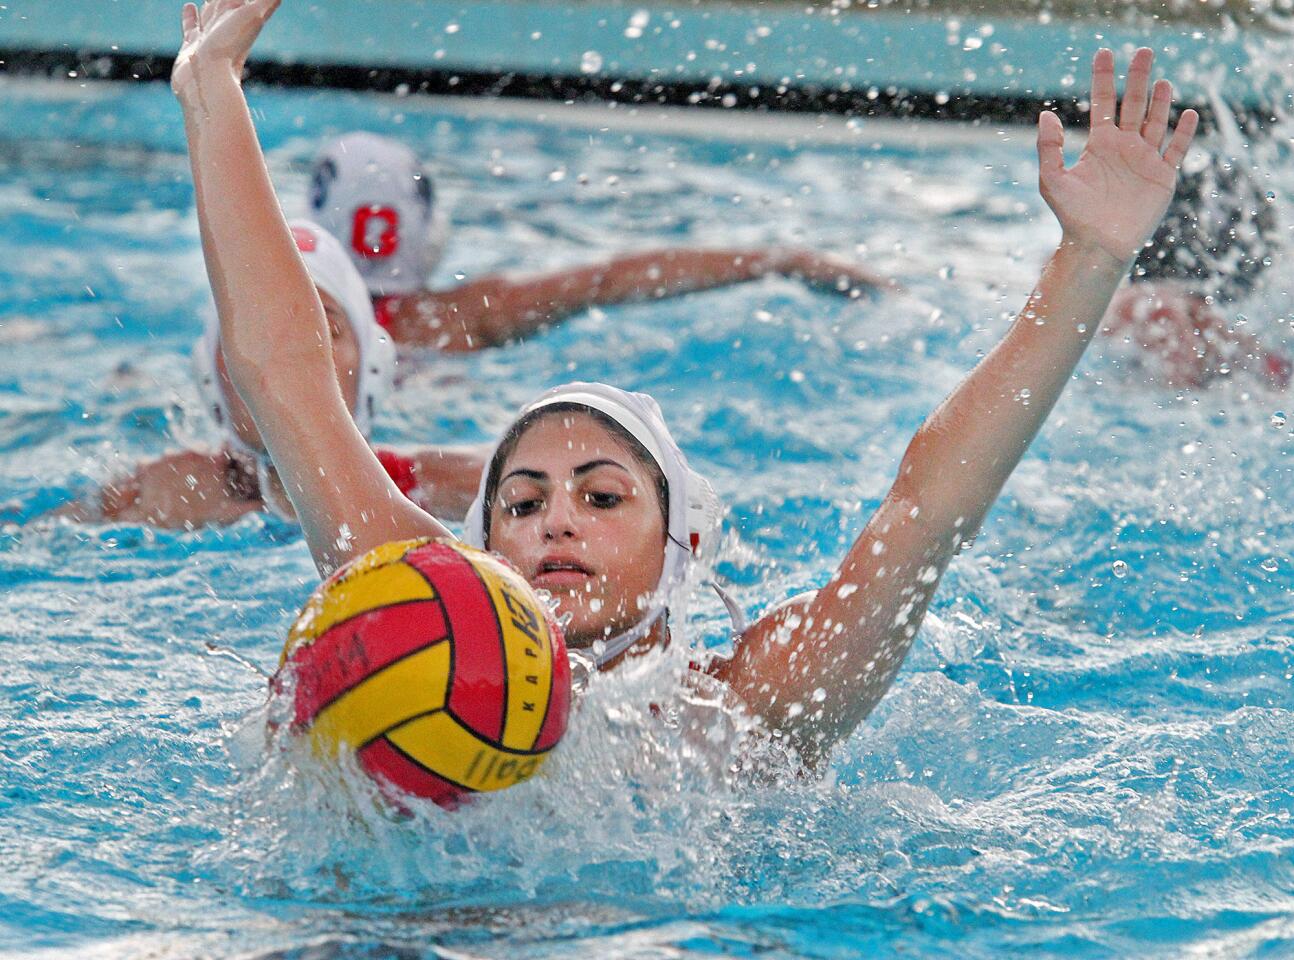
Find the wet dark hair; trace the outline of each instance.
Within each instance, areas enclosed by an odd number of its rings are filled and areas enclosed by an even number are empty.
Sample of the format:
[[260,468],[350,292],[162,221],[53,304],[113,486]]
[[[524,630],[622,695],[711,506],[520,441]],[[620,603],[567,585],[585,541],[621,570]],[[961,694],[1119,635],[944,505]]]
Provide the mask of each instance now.
[[669,524],[669,491],[668,482],[660,466],[646,448],[622,425],[605,413],[582,404],[573,402],[562,402],[544,406],[521,417],[508,429],[489,464],[482,506],[483,541],[488,548],[492,511],[503,465],[516,448],[521,438],[530,427],[552,415],[575,412],[587,415],[621,441],[640,464],[648,471],[654,482],[657,499],[668,536]]

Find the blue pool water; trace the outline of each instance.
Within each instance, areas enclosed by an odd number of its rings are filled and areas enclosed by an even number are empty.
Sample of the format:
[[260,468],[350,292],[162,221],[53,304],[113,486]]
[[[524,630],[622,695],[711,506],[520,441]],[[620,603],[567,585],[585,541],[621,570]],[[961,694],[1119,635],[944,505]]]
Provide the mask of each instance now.
[[[1294,952],[1294,706],[1291,599],[1288,398],[1238,380],[1192,395],[1146,387],[1098,342],[972,549],[954,563],[894,690],[838,753],[825,779],[715,786],[672,732],[644,720],[644,703],[668,694],[642,672],[598,686],[546,777],[452,816],[433,809],[395,820],[308,763],[265,745],[265,677],[316,574],[293,530],[261,519],[190,533],[44,523],[37,516],[139,460],[209,435],[188,378],[187,351],[209,306],[177,113],[165,90],[6,83],[0,165],[0,651],[0,956],[194,958],[881,956],[1278,956]],[[406,356],[401,388],[378,421],[382,441],[485,440],[537,389],[577,376],[649,390],[731,507],[722,570],[750,612],[821,581],[884,491],[911,432],[1021,305],[1058,231],[1036,195],[1031,139],[1023,129],[952,134],[868,125],[834,127],[826,139],[761,120],[732,139],[673,136],[549,106],[547,121],[396,98],[260,92],[254,106],[286,207],[300,209],[308,159],[322,135],[360,127],[403,137],[431,158],[459,225],[439,278],[570,265],[611,249],[669,244],[807,243],[853,256],[906,282],[908,296],[854,303],[778,279],[668,302],[591,312],[525,344],[471,356]],[[1276,343],[1289,339],[1283,266],[1243,309],[1249,329]],[[722,638],[719,602],[699,596],[690,615],[694,635]]]

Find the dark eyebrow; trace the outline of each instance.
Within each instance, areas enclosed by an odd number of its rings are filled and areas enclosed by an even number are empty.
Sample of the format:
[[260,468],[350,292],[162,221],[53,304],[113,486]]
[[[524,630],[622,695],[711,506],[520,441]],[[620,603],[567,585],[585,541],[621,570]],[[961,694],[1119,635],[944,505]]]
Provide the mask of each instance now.
[[572,475],[578,477],[587,473],[600,466],[612,466],[618,468],[624,472],[629,473],[628,469],[618,462],[610,459],[600,459],[585,463],[573,469]]
[[[628,473],[628,469],[615,460],[605,458],[588,462],[575,467],[572,471],[572,475],[577,478],[584,475],[601,466],[611,466]],[[542,471],[525,468],[519,468],[510,472],[498,482],[500,486],[509,479],[517,476],[541,482],[549,479],[548,474]]]
[[541,471],[530,469],[521,468],[512,471],[497,482],[500,486],[505,482],[515,476],[519,476],[537,481],[541,481],[547,479],[547,474]]

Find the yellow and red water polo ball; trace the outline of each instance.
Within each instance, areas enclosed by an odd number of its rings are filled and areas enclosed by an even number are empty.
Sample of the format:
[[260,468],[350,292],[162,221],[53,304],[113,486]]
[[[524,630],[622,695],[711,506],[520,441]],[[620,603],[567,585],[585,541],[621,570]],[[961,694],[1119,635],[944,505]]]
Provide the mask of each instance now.
[[570,672],[562,632],[525,580],[501,560],[456,541],[421,539],[385,544],[338,570],[316,590],[291,629],[281,662],[295,680],[295,723],[325,753],[354,750],[363,769],[380,782],[451,808],[472,793],[502,789],[531,778],[565,731],[571,699]]

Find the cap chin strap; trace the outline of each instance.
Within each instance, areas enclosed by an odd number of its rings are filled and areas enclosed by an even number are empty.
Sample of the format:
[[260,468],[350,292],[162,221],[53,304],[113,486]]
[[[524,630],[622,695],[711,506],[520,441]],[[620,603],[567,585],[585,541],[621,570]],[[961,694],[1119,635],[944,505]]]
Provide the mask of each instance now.
[[653,594],[653,603],[642,619],[623,632],[604,640],[595,641],[588,650],[596,667],[600,669],[613,661],[650,634],[652,630],[669,615],[669,596],[686,582],[691,560],[691,551],[670,537],[665,546],[665,560],[660,582]]
[[649,615],[632,627],[622,633],[603,641],[595,641],[587,651],[579,651],[584,657],[591,657],[595,669],[601,669],[631,648],[636,643],[646,637],[668,614],[668,609],[662,606],[656,613]]
[[[595,671],[601,669],[631,648],[634,644],[647,636],[668,614],[668,607],[662,606],[656,613],[650,614],[630,629],[605,641],[596,641],[590,648],[570,651],[571,658],[585,661]],[[716,582],[708,581],[723,603],[732,622],[731,637],[740,637],[746,630],[749,624],[744,612],[732,595]]]
[[731,636],[736,638],[744,634],[750,624],[743,610],[732,595],[722,586],[714,581],[709,581],[709,585],[717,594],[724,605],[732,623]]

